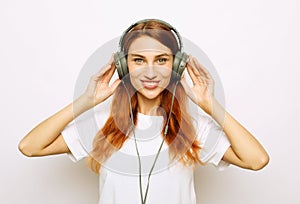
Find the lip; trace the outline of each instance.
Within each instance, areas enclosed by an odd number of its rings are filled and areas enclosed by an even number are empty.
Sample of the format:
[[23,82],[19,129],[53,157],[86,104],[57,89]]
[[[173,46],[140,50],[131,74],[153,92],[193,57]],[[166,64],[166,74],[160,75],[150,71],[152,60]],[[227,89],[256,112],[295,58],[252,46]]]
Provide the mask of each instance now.
[[143,87],[147,89],[154,89],[158,87],[160,81],[158,80],[141,80]]

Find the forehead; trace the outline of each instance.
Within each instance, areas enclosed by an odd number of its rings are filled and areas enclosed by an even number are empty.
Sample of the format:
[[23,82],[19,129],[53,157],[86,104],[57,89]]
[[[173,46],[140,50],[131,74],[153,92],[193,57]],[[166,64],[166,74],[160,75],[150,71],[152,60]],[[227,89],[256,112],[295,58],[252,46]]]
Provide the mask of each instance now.
[[161,43],[157,40],[148,36],[141,36],[133,41],[129,47],[128,54],[133,54],[149,52],[165,53],[172,54],[172,53],[171,49]]

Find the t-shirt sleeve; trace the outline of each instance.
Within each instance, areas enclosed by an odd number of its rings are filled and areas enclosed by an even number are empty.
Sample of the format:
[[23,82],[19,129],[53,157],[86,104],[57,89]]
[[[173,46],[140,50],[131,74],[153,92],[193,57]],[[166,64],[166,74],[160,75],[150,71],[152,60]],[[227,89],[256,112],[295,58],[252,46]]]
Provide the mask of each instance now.
[[230,143],[225,133],[219,125],[215,122],[213,118],[210,117],[205,115],[201,115],[197,121],[197,129],[198,139],[202,148],[200,151],[200,160],[205,163],[210,164],[212,164],[217,167],[218,170],[223,170],[230,165],[226,162],[222,160],[222,158],[226,151],[230,146]]
[[68,124],[61,133],[70,151],[70,153],[68,153],[69,158],[73,161],[76,162],[88,156],[88,152],[85,149],[80,139],[79,134],[77,130],[76,125],[73,121],[72,123]]
[[96,111],[90,110],[80,116],[74,120],[65,127],[61,133],[70,151],[68,155],[72,161],[76,162],[88,156],[93,147],[93,140],[97,133],[107,120],[108,116],[107,112],[101,111]]

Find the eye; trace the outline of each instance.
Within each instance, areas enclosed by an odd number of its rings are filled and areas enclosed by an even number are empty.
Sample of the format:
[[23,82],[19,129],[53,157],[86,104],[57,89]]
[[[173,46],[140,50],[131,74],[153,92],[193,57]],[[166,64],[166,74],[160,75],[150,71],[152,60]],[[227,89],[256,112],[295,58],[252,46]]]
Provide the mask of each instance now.
[[135,58],[133,59],[136,64],[142,64],[143,63],[143,59],[141,58]]
[[157,60],[158,64],[162,64],[166,63],[167,60],[168,62],[168,59],[166,58],[158,58]]

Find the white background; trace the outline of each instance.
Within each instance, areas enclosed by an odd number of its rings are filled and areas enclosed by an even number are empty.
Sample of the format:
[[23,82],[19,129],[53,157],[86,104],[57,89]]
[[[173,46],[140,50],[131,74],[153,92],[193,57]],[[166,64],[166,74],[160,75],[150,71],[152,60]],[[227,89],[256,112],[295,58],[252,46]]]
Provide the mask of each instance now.
[[62,155],[40,158],[26,158],[17,149],[18,142],[37,124],[72,102],[75,82],[83,65],[91,54],[104,43],[120,35],[132,23],[144,18],[159,18],[172,24],[182,35],[196,44],[207,54],[221,77],[226,97],[226,109],[264,145],[270,155],[270,163],[263,170],[255,172],[232,167],[220,173],[213,167],[200,168],[196,176],[198,203],[205,204],[272,204],[300,203],[299,189],[300,175],[299,161],[300,149],[299,129],[300,97],[298,93],[300,69],[300,39],[300,0],[261,0],[243,1],[239,0],[177,1],[81,1],[1,0],[0,5],[0,44],[1,138],[0,147],[2,162],[0,172],[0,203],[11,204],[67,204],[96,204],[98,199],[98,178],[86,167],[84,162],[74,163],[66,156]]

